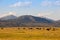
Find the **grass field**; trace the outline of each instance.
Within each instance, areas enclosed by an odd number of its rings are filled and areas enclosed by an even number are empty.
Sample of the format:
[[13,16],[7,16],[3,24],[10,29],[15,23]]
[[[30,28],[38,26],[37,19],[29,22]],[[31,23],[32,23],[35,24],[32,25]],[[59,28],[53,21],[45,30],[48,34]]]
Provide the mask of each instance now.
[[40,29],[36,28],[38,29],[35,28],[31,29],[33,28],[29,28],[25,27],[26,28],[20,27],[21,28],[15,27],[16,28],[13,27],[9,28],[0,28],[0,40],[60,40],[60,28],[55,28],[55,29],[54,31],[52,27],[50,30],[45,30],[48,28],[42,28]]

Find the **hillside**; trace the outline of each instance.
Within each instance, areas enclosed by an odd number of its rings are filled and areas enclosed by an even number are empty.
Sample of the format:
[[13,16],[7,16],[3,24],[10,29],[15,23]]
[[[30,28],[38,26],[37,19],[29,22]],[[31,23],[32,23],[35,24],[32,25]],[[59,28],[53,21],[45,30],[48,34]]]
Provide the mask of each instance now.
[[1,18],[0,19],[3,20],[15,19],[18,18],[16,16],[12,15],[7,15],[9,16],[5,16]]
[[[11,26],[18,27],[16,26],[23,27],[21,26],[30,27],[28,26],[33,27],[37,27],[35,26],[41,27],[45,27],[54,26],[58,27],[56,26],[60,26],[60,24],[57,22],[51,19],[39,17],[34,16],[30,15],[25,15],[17,17],[16,17],[12,15],[11,16],[7,16],[0,19],[0,27],[13,27]],[[3,19],[3,20],[2,21],[2,19]]]

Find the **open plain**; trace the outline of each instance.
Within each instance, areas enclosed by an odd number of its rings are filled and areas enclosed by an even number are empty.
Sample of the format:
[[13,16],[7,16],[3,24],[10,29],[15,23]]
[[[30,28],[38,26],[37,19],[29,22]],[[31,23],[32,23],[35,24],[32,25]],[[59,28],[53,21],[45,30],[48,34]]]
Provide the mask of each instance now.
[[36,28],[29,27],[31,28],[25,27],[10,27],[12,28],[6,27],[8,28],[0,28],[0,40],[60,40],[60,28],[53,28],[41,27],[34,27]]

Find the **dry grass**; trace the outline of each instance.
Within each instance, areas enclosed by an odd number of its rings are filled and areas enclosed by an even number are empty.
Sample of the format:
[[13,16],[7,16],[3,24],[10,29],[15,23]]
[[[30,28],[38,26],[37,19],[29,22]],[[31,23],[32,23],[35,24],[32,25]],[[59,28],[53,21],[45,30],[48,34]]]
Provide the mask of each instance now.
[[52,27],[49,31],[45,29],[48,29],[46,28],[42,28],[40,29],[36,28],[38,29],[34,28],[29,28],[25,27],[27,28],[20,27],[22,28],[14,27],[16,28],[12,27],[13,28],[5,28],[1,29],[0,27],[0,40],[60,40],[60,28],[55,28],[54,31]]

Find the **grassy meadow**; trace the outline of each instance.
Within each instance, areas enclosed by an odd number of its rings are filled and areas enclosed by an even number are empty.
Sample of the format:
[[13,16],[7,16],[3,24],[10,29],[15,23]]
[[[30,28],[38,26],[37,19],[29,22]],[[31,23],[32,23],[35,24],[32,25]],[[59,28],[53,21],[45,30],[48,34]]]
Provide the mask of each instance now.
[[[60,28],[53,28],[55,29],[51,28],[46,28],[48,27],[44,28],[46,27],[42,28],[44,27],[38,28],[40,27],[36,28],[38,27],[33,28],[23,27],[10,27],[12,28],[6,27],[8,28],[0,28],[0,40],[60,40]],[[48,29],[49,29],[49,30],[48,31]]]

